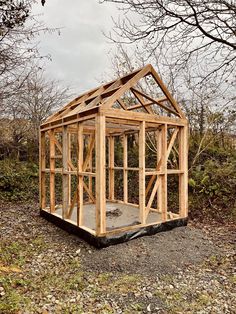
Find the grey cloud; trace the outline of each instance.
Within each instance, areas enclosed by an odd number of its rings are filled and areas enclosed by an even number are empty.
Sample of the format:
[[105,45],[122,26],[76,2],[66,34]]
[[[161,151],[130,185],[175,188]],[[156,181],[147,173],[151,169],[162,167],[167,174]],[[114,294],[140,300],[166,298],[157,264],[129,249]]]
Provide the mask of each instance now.
[[72,0],[67,1],[51,0],[46,2],[45,7],[41,7],[39,3],[35,4],[34,9],[34,14],[45,13],[40,18],[47,26],[52,28],[61,27],[61,35],[59,36],[57,32],[50,34],[41,34],[39,39],[40,41],[40,50],[42,54],[50,54],[53,60],[48,64],[46,73],[51,77],[60,80],[67,85],[74,87],[78,93],[94,87],[99,84],[97,78],[101,76],[109,66],[109,62],[107,54],[111,47],[107,39],[103,36],[102,31],[109,32],[112,26],[111,16],[117,16],[118,12],[114,5],[106,4],[100,5],[97,0],[82,0],[78,1]]

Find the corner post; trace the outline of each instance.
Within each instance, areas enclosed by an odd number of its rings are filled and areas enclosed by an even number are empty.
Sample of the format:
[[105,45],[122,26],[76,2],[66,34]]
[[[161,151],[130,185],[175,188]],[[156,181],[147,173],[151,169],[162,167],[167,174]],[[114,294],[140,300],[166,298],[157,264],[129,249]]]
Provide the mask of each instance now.
[[67,126],[63,126],[62,135],[62,156],[63,170],[62,175],[63,173],[62,182],[63,191],[62,208],[62,219],[65,219],[67,216],[67,212],[69,204],[69,187],[68,172],[67,174],[68,168],[68,143]]
[[145,121],[140,122],[139,141],[139,219],[142,224],[146,224],[145,201]]
[[105,179],[106,181],[105,162],[105,116],[98,113],[96,120],[96,232],[98,235],[106,232],[106,196],[105,198],[106,192],[106,186]]
[[50,130],[49,134],[50,148],[50,213],[55,212],[55,143],[54,138],[55,134],[54,130]]
[[179,175],[179,203],[180,211],[179,213],[181,218],[183,218],[187,217],[188,213],[188,127],[187,125],[179,128],[179,169],[184,172],[180,174]]
[[78,121],[77,128],[77,145],[78,149],[77,168],[77,181],[78,179],[77,188],[77,224],[78,226],[82,226],[83,224],[83,176],[79,173],[83,171],[83,151],[84,147],[83,134],[83,124],[79,122]]
[[164,223],[167,219],[167,124],[164,124],[162,128],[162,145],[161,149],[162,155],[162,161],[161,172],[163,173],[162,175],[161,194],[161,202],[162,216],[162,220]]
[[46,158],[45,154],[46,150],[46,136],[45,132],[41,131],[38,132],[40,132],[39,137],[39,185],[40,203],[40,209],[44,209],[46,206],[46,193],[45,176]]

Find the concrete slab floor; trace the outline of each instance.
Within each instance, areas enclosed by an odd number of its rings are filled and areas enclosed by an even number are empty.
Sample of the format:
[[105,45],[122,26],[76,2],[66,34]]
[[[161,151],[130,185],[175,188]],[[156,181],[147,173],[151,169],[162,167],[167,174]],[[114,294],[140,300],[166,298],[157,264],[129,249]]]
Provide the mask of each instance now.
[[[139,224],[139,208],[131,205],[117,203],[111,202],[106,202],[106,220],[107,230],[110,230],[122,227],[128,226],[135,225]],[[86,204],[83,206],[84,220],[83,225],[91,229],[95,230],[96,223],[95,212],[95,204]],[[150,211],[147,219],[147,223],[161,223],[161,214],[156,212]],[[72,213],[71,220],[75,222],[77,221],[77,207],[75,206]],[[56,207],[56,213],[61,216],[62,212],[62,207]]]

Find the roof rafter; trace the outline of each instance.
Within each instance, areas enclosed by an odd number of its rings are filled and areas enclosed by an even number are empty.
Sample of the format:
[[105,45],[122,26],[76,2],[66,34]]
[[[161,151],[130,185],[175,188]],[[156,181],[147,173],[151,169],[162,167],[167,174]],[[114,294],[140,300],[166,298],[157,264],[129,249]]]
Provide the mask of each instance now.
[[[77,97],[60,110],[49,117],[44,124],[59,121],[57,120],[66,118],[66,122],[72,115],[81,114],[94,108],[98,108],[108,109],[112,107],[116,101],[120,106],[120,110],[132,111],[136,109],[143,108],[149,115],[156,115],[151,105],[157,105],[166,111],[179,117],[185,119],[185,116],[177,103],[152,66],[149,64],[122,77],[104,84],[96,88],[90,90]],[[136,88],[137,85],[141,79],[150,75],[152,77],[161,90],[165,97],[154,98]],[[124,96],[128,91],[132,93],[134,97],[139,103],[132,106],[128,106],[125,100]],[[168,101],[168,106],[162,102]],[[145,101],[146,98],[149,102]]]

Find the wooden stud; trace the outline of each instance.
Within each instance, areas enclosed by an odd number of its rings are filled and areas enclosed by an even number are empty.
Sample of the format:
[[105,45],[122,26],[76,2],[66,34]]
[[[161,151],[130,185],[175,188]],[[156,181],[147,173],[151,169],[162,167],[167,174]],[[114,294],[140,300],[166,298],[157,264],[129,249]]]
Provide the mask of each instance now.
[[49,187],[50,193],[50,211],[51,213],[55,211],[55,149],[54,134],[54,130],[50,130],[49,134],[50,150],[49,149],[50,153],[50,189]]
[[[82,226],[83,224],[83,220],[84,216],[83,211],[83,189],[84,185],[83,175],[78,174],[78,182],[77,187],[78,191],[77,210],[77,224],[78,226]],[[78,123],[77,127],[78,127],[77,131],[78,155],[77,166],[77,170],[78,172],[83,171],[83,151],[84,147],[83,130],[83,125],[82,123]]]
[[[90,155],[88,168],[91,173],[92,173],[93,168],[92,167],[93,156],[92,153],[93,150],[92,150]],[[89,179],[88,187],[91,192],[92,195],[93,192],[93,188],[92,179],[93,181],[92,176],[89,176],[89,177],[88,181]],[[90,135],[90,137],[94,137],[95,139],[95,135]],[[93,201],[92,200],[89,196],[89,201]]]
[[140,123],[139,140],[139,188],[139,211],[140,209],[139,215],[139,219],[142,224],[145,224],[146,217],[145,212],[145,121],[144,121]]
[[[72,163],[71,158],[71,134],[68,129],[68,162],[71,164]],[[71,174],[69,174],[68,177],[68,197],[69,199],[68,204],[71,205]],[[68,170],[72,170],[69,164],[68,169]]]
[[127,145],[127,135],[124,134],[123,137],[123,199],[126,204],[128,201],[128,170],[127,172],[128,162]]
[[[160,162],[161,162],[162,154],[162,135],[161,130],[158,130],[156,133],[157,150],[157,167]],[[162,189],[158,188],[157,193],[157,208],[158,212],[162,213],[162,207],[161,194],[161,190]]]
[[114,200],[114,138],[113,136],[109,136],[108,140],[109,142],[109,176],[109,200]]
[[46,160],[46,136],[45,132],[40,132],[39,140],[40,138],[39,147],[39,151],[40,149],[39,156],[39,172],[40,176],[39,180],[40,192],[40,208],[43,209],[46,207],[46,180],[45,176]]
[[183,170],[183,174],[179,174],[179,197],[180,217],[185,218],[183,217],[187,217],[188,213],[188,128],[186,125],[185,127],[181,127],[179,131],[179,167],[182,172]]
[[161,206],[162,212],[162,220],[164,223],[167,219],[167,126],[165,123],[162,128],[162,146],[161,150],[162,152],[162,158],[161,171],[165,174],[161,175],[162,182],[161,183],[161,198],[162,202]]
[[62,132],[62,152],[63,160],[62,158],[63,165],[63,169],[62,186],[63,192],[62,190],[63,195],[62,206],[62,217],[64,220],[67,216],[67,212],[69,201],[69,184],[68,175],[66,172],[68,169],[68,141],[67,126],[64,126]]
[[105,166],[105,116],[99,114],[96,119],[96,232],[98,235],[106,231],[106,200],[105,196],[106,190],[105,177],[106,179]]

